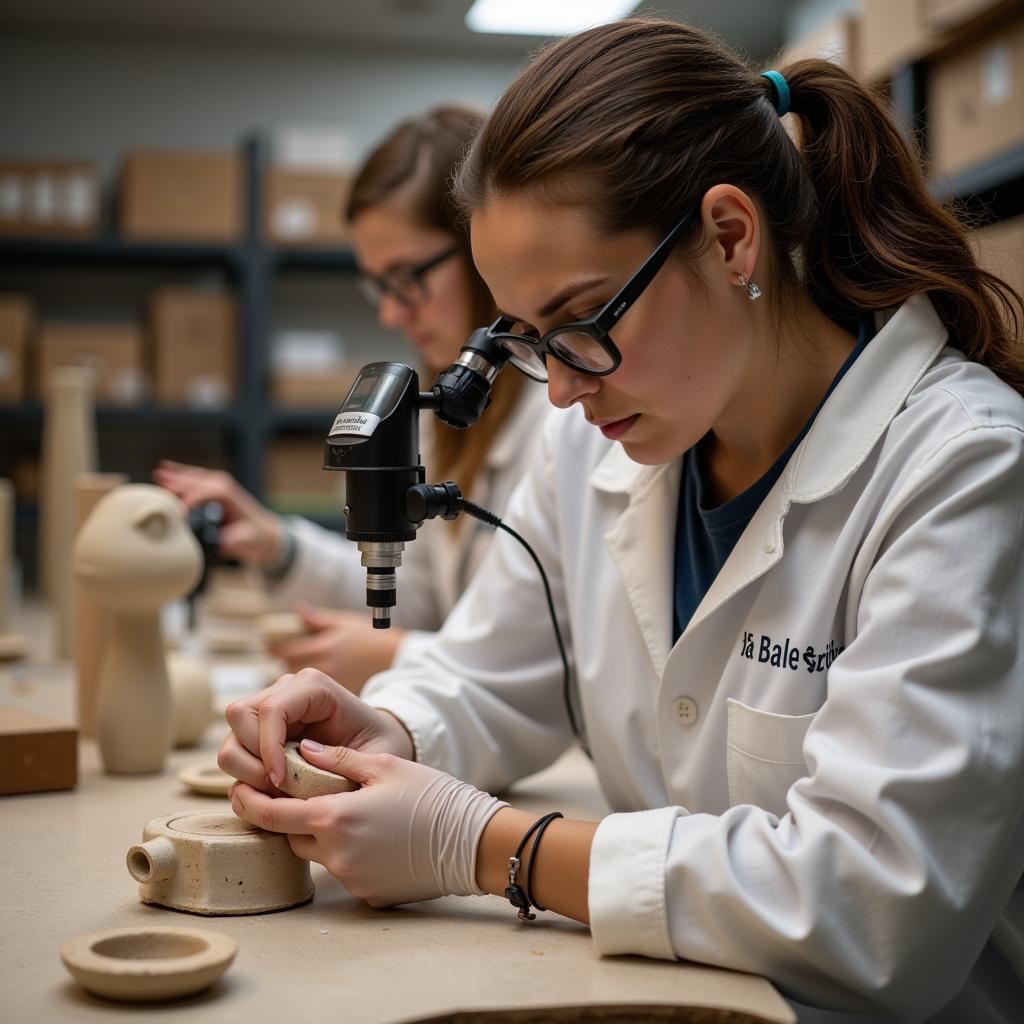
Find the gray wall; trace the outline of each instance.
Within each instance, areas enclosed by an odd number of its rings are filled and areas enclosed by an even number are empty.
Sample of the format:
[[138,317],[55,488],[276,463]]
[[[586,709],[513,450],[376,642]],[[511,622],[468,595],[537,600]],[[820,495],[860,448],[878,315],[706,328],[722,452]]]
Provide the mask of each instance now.
[[350,124],[360,153],[397,119],[444,100],[470,101],[485,107],[494,101],[518,69],[518,60],[373,52],[289,46],[206,44],[183,38],[84,33],[0,32],[0,156],[79,157],[98,161],[109,176],[121,151],[133,147],[231,148],[249,130],[287,124]]

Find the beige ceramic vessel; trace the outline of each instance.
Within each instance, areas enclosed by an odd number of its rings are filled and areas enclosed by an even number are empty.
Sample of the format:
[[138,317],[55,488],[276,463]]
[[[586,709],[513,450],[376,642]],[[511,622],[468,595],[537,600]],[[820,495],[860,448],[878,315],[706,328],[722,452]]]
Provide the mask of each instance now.
[[265,645],[272,646],[286,642],[307,635],[308,631],[302,619],[296,612],[274,612],[260,616],[256,621],[258,631]]
[[315,894],[308,863],[294,855],[285,835],[260,830],[229,813],[184,813],[153,819],[144,829],[143,842],[130,848],[127,855],[128,870],[139,883],[140,900],[203,915],[244,915],[282,909],[309,901]]
[[193,792],[203,795],[227,797],[231,786],[236,780],[231,776],[221,770],[216,761],[205,761],[187,766],[178,772],[178,779]]
[[106,998],[125,1001],[156,1001],[189,995],[207,987],[223,974],[235,957],[238,948],[234,940],[220,933],[182,927],[137,927],[108,930],[77,937],[61,946],[60,955],[69,972],[88,990]]
[[279,788],[294,798],[306,799],[312,797],[352,791],[358,788],[358,785],[343,777],[321,769],[308,763],[299,751],[297,742],[291,741],[285,744],[286,774]]
[[173,742],[176,747],[194,747],[202,738],[214,715],[213,702],[214,698],[209,669],[204,661],[186,653],[178,651],[167,651],[166,661],[174,711],[174,727]]

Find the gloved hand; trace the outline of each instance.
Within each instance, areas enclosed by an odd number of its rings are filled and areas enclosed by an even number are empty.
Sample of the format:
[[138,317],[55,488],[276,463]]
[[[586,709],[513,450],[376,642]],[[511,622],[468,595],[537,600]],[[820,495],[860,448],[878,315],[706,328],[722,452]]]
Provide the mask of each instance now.
[[386,754],[368,754],[345,747],[323,747],[314,741],[303,740],[300,748],[308,763],[358,782],[360,790],[302,800],[267,795],[243,783],[236,783],[231,796],[232,809],[239,817],[266,830],[287,833],[292,850],[302,858],[323,864],[352,894],[377,907],[431,899],[446,895],[483,895],[477,884],[475,871],[478,842],[490,818],[508,804],[433,768]]

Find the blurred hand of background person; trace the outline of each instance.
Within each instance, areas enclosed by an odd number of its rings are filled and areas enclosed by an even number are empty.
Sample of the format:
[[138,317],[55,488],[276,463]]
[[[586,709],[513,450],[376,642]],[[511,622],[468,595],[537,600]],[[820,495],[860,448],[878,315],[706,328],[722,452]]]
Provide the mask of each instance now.
[[372,627],[368,612],[341,611],[315,608],[300,603],[297,611],[309,634],[270,646],[269,653],[285,662],[288,671],[294,673],[306,668],[314,668],[337,681],[357,695],[370,677],[390,667],[406,632],[400,629],[379,630]]
[[282,520],[259,503],[228,473],[179,463],[163,459],[153,473],[154,481],[174,494],[190,509],[211,501],[219,502],[224,509],[225,521],[220,533],[220,550],[222,555],[259,567],[271,566],[279,557],[284,531]]

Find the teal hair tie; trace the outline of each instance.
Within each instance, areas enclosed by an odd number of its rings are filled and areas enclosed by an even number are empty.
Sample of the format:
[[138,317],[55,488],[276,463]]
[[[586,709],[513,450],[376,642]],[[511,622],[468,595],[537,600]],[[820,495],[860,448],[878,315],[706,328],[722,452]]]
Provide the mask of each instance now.
[[780,118],[789,112],[791,103],[790,88],[783,75],[779,71],[771,70],[763,72],[760,76],[769,80],[773,87],[775,95],[775,107]]

